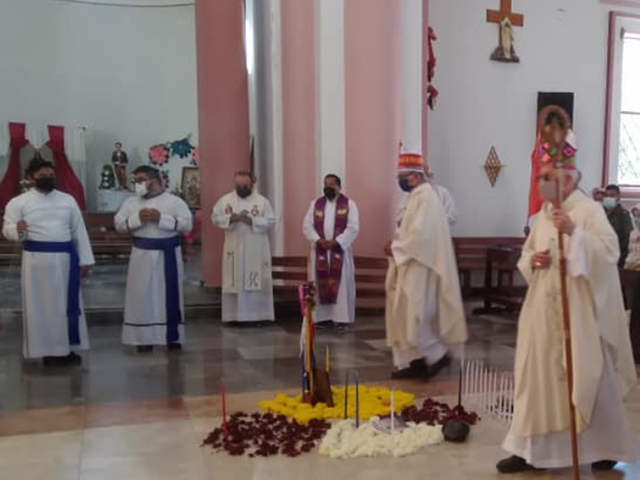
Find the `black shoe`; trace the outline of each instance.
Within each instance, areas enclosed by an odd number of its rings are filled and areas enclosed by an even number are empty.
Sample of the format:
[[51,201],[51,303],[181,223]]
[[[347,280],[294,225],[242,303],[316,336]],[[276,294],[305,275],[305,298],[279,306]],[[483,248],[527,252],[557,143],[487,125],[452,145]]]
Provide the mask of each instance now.
[[315,325],[314,325],[317,330],[326,330],[332,328],[334,325],[333,321],[323,321],[321,322],[315,323]]
[[428,378],[429,374],[429,370],[427,365],[424,359],[419,359],[411,362],[409,367],[399,370],[392,372],[392,379],[405,379]]
[[514,455],[506,459],[501,460],[496,467],[498,471],[503,474],[512,474],[530,471],[534,471],[538,470],[538,469],[529,464],[522,458]]
[[182,351],[182,344],[180,343],[171,343],[167,345],[167,350],[170,351]]
[[66,356],[46,356],[44,357],[43,358],[43,365],[46,366],[59,366],[66,365]]
[[67,366],[82,365],[82,358],[78,355],[73,352],[65,356],[47,356],[43,357],[43,362],[44,366]]
[[153,345],[139,345],[136,347],[137,353],[151,353],[153,350]]
[[71,352],[66,358],[67,363],[70,365],[81,365],[82,363],[82,357],[79,355],[73,352]]
[[609,471],[614,469],[618,462],[617,461],[607,460],[603,460],[601,461],[593,462],[592,465],[592,469],[598,471]]
[[433,377],[437,376],[439,372],[450,365],[452,361],[450,356],[446,353],[439,361],[429,366],[429,377]]

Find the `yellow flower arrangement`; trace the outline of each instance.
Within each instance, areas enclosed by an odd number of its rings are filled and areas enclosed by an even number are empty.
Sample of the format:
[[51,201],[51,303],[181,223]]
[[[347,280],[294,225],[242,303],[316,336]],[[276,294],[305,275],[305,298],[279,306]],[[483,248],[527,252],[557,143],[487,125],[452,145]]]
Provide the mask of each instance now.
[[[345,387],[331,387],[335,407],[330,407],[323,403],[319,403],[314,406],[302,402],[301,394],[291,397],[279,392],[273,401],[262,401],[258,404],[261,410],[283,415],[305,425],[312,419],[322,419],[327,420],[344,418]],[[382,417],[390,414],[390,399],[391,392],[388,388],[376,386],[368,387],[359,385],[360,420],[366,421],[373,417]],[[394,390],[394,409],[396,413],[401,413],[404,408],[414,405],[415,398],[413,394]],[[355,419],[355,385],[350,385],[348,392],[347,416]]]

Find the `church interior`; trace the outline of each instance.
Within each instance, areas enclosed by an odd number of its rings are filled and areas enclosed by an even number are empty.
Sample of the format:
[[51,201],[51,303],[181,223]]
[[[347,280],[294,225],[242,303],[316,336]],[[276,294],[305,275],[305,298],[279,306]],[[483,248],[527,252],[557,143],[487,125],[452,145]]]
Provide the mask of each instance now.
[[[580,422],[578,393],[544,407],[572,417],[569,463],[560,468],[524,468],[510,475],[495,466],[513,451],[504,447],[518,426],[525,386],[523,325],[530,310],[552,313],[562,383],[584,382],[581,352],[568,335],[583,328],[573,303],[573,281],[597,304],[610,286],[626,323],[618,340],[640,362],[640,0],[18,0],[2,0],[0,8],[0,478],[20,480],[161,480],[339,478],[378,480],[398,474],[407,479],[486,480],[500,478],[640,480],[640,458],[590,458]],[[579,240],[558,228],[557,256],[556,297],[531,307],[533,284],[521,262],[542,231],[533,224],[546,213],[537,185],[547,181],[536,161],[544,133],[543,114],[552,106],[570,126],[562,152],[578,165],[565,174],[553,156],[559,179],[573,178],[591,214],[582,228],[571,215],[581,236],[601,216],[619,257],[609,262],[614,282],[590,280],[605,270],[592,267],[576,281],[570,264]],[[73,207],[56,207],[49,220],[67,208],[80,212],[73,224],[93,261],[85,262],[79,244],[79,308],[71,313],[74,255],[45,249],[30,217],[14,216],[22,198],[36,202],[20,211],[52,208],[43,195],[42,171],[55,171],[56,188]],[[434,335],[458,340],[437,344],[446,353],[406,356],[405,345],[428,321],[393,328],[402,286],[408,311],[440,319]],[[425,207],[426,246],[412,257],[399,239],[416,232],[408,226],[423,182],[436,206]],[[623,404],[630,432],[640,436],[640,390],[628,389]],[[64,352],[42,348],[55,337],[47,311],[62,311]],[[427,291],[412,281],[405,261],[425,265]],[[62,255],[62,270],[46,270],[37,258]],[[625,356],[605,353],[594,362],[605,371]],[[604,322],[596,336],[603,346],[614,336]],[[124,209],[154,203],[119,221]],[[596,468],[596,461],[613,460],[611,468]]]

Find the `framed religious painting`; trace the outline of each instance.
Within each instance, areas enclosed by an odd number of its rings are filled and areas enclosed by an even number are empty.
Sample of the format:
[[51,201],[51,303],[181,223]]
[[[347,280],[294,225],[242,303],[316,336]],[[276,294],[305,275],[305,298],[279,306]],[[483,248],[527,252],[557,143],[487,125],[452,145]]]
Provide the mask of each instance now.
[[201,205],[201,192],[200,188],[201,182],[199,167],[189,166],[185,166],[182,170],[181,192],[185,201],[191,209],[200,209]]

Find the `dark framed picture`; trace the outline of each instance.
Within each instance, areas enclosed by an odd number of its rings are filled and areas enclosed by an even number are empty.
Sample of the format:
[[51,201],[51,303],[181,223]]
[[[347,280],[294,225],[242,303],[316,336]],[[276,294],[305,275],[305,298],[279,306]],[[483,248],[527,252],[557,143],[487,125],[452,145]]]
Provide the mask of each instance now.
[[193,166],[185,166],[182,170],[182,174],[181,189],[184,199],[191,209],[199,209],[201,205],[200,184],[200,172],[198,168]]

